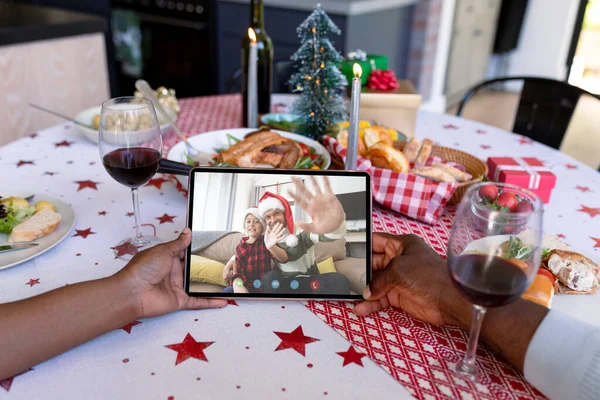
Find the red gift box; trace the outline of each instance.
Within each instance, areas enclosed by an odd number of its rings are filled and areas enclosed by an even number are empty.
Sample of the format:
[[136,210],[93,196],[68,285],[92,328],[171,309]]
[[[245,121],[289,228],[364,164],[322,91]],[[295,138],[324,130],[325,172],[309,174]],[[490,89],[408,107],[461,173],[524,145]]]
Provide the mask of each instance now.
[[544,203],[548,203],[550,199],[551,193],[556,184],[556,177],[541,161],[534,157],[492,157],[487,160],[489,172],[489,178],[493,181],[507,183],[529,189],[539,196]]

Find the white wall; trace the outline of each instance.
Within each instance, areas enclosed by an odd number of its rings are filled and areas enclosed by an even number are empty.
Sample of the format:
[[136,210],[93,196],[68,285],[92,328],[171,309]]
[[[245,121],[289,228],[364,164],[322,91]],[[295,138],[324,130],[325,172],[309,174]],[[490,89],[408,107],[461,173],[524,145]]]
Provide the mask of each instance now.
[[518,46],[510,56],[508,68],[508,75],[530,75],[547,77],[563,81],[567,76],[566,60],[570,45],[579,4],[579,0],[529,0]]
[[420,108],[429,111],[444,113],[446,110],[445,83],[447,67],[448,63],[453,26],[455,6],[455,0],[443,0],[442,9],[440,19],[440,25],[436,47],[436,54],[433,69],[430,97],[423,100]]

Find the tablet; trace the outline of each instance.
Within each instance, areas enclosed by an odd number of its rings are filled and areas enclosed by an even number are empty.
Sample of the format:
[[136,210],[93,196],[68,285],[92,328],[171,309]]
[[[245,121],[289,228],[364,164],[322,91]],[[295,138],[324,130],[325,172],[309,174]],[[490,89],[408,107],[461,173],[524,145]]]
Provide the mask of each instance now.
[[315,299],[360,300],[362,292],[371,279],[371,181],[368,173],[359,171],[343,171],[207,168],[198,167],[190,171],[188,203],[188,225],[194,235],[186,256],[184,286],[189,296],[204,297],[268,299]]

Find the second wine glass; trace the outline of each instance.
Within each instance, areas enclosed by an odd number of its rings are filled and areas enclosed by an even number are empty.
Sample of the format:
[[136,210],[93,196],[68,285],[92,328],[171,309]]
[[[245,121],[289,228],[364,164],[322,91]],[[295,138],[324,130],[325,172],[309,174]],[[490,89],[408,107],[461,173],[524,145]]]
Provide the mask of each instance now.
[[[100,154],[104,167],[113,179],[127,187],[131,188],[136,232],[135,236],[122,240],[119,245],[128,244],[138,250],[150,247],[162,241],[155,236],[149,236],[141,234],[138,192],[138,188],[148,182],[157,172],[162,152],[162,140],[160,126],[152,102],[144,98],[128,97],[120,97],[103,102],[100,116],[99,139]],[[133,251],[129,250],[123,254],[117,252],[117,256],[130,256]]]
[[473,306],[473,318],[466,353],[462,361],[457,364],[455,371],[460,375],[470,380],[477,380],[476,351],[482,321],[488,308],[502,306],[518,298],[530,285],[538,270],[541,260],[542,218],[543,211],[540,199],[530,191],[508,184],[493,184],[488,182],[471,186],[464,196],[458,208],[451,232],[447,254],[450,275],[455,287]]

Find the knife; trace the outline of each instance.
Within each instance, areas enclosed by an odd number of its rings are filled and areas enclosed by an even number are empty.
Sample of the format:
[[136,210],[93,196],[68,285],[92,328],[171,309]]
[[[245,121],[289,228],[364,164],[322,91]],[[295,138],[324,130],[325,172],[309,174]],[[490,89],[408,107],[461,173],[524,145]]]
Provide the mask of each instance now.
[[40,244],[34,243],[16,243],[14,244],[0,245],[0,253],[30,248],[38,246]]

